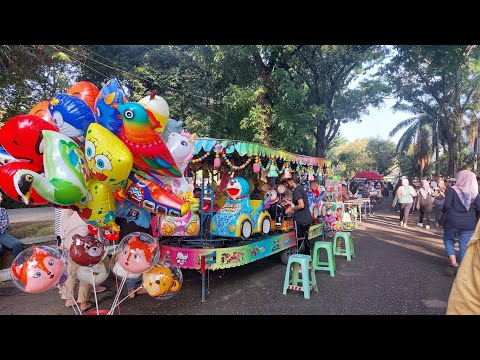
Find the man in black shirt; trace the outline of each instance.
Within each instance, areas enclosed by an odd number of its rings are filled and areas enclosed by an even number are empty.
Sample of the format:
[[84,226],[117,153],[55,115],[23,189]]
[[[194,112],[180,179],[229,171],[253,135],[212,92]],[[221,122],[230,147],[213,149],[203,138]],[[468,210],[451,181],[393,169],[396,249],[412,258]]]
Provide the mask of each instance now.
[[304,189],[299,185],[301,181],[297,173],[293,173],[291,178],[287,180],[288,185],[293,191],[293,204],[286,212],[287,215],[293,213],[297,231],[297,239],[299,252],[305,254],[310,255],[310,245],[307,238],[310,225],[312,224],[312,216],[309,209],[308,195]]

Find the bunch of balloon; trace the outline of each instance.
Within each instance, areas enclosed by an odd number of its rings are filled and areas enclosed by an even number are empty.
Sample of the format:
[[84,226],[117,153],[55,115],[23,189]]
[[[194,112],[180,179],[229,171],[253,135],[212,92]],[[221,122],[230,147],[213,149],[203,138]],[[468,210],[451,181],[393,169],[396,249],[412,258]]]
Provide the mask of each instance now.
[[180,268],[174,265],[170,260],[163,258],[150,269],[143,273],[143,286],[147,291],[150,296],[158,300],[167,300],[179,293],[183,283],[183,276]]
[[33,246],[22,251],[14,260],[10,268],[11,278],[15,286],[22,291],[28,293],[41,293],[53,287],[62,285],[62,281],[68,278],[66,261],[62,252],[49,246]]
[[120,295],[127,278],[137,278],[147,271],[158,262],[160,255],[160,248],[157,240],[148,234],[141,232],[132,232],[122,239],[118,248],[111,259],[111,268],[114,274],[122,279],[115,298],[109,313],[113,313],[115,307],[128,298],[128,296],[119,301]]
[[95,286],[100,284],[106,280],[109,274],[108,257],[107,258],[106,243],[103,231],[97,231],[95,235],[90,230],[88,226],[80,225],[70,230],[66,236],[63,245],[68,251],[69,257],[68,268],[68,278],[64,287],[65,291],[69,297],[75,301],[75,299],[72,294],[76,281],[78,281],[80,286],[84,286],[92,285],[94,292],[96,308],[98,312],[98,301]]

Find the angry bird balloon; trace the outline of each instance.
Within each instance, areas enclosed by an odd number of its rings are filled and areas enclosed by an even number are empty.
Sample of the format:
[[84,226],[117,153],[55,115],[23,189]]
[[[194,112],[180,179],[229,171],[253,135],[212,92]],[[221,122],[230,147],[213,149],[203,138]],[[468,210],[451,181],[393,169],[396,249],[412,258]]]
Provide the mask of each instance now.
[[89,106],[92,111],[94,111],[94,105],[97,97],[100,91],[95,85],[91,83],[86,81],[82,81],[77,83],[67,90],[66,94],[72,95],[82,100]]
[[103,126],[117,136],[121,130],[123,121],[118,109],[118,105],[128,103],[127,99],[117,79],[114,78],[108,81],[100,91],[95,102],[94,111],[97,123]]
[[[9,196],[13,199],[19,202],[23,202],[22,197],[18,194],[14,184],[14,177],[16,173],[20,170],[29,170],[33,172],[37,172],[35,167],[29,164],[15,161],[16,162],[10,162],[0,167],[0,188]],[[32,188],[30,199],[29,197],[29,204],[34,205],[43,205],[48,203],[48,201],[44,199]],[[39,173],[38,176],[42,176]]]
[[16,287],[25,292],[30,293],[39,293],[47,290],[56,285],[61,277],[65,270],[65,262],[59,252],[48,246],[34,246],[36,247],[26,249],[16,257],[11,267],[11,277]]
[[129,277],[129,274],[133,274],[136,277],[146,271],[158,261],[160,252],[158,242],[151,236],[145,233],[139,232],[133,232],[122,239],[115,257],[116,259],[115,264],[112,270],[119,276],[125,276]]
[[123,120],[123,126],[119,137],[132,152],[134,165],[136,169],[144,171],[154,178],[159,175],[165,176],[178,177],[182,175],[165,143],[159,134],[154,130],[155,125],[142,105],[135,103],[128,103],[124,105],[117,105]]
[[58,129],[53,125],[38,117],[30,115],[21,115],[9,119],[0,130],[0,144],[8,153],[19,161],[27,163],[34,166],[35,171],[43,171],[44,166],[43,161],[42,134],[42,130],[58,131]]
[[105,246],[104,242],[90,233],[84,236],[78,234],[72,235],[72,243],[70,247],[69,252],[71,259],[77,264],[81,266],[89,266],[94,265],[100,262],[106,253],[105,250]]
[[57,94],[50,100],[48,108],[53,122],[59,129],[61,133],[80,143],[84,143],[87,129],[90,124],[95,122],[95,117],[92,110],[89,107],[84,101],[72,95],[66,94]]
[[127,146],[115,135],[104,127],[98,124],[94,123],[88,127],[85,144],[85,155],[91,176],[99,182],[113,190],[116,190],[125,186],[128,177],[131,171],[133,163],[133,157],[131,152]]

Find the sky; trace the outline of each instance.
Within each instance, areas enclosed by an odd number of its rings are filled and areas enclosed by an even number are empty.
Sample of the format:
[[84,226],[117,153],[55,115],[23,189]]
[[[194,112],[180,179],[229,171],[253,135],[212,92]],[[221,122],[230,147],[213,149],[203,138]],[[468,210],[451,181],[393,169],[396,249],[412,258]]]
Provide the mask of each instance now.
[[404,130],[400,130],[394,137],[389,138],[389,133],[399,122],[412,116],[413,114],[399,111],[394,113],[391,108],[395,103],[396,99],[387,99],[383,105],[379,109],[371,108],[369,115],[365,115],[361,118],[362,122],[358,123],[354,122],[340,125],[340,134],[348,140],[350,141],[361,138],[375,137],[379,137],[386,140],[392,140],[396,145]]

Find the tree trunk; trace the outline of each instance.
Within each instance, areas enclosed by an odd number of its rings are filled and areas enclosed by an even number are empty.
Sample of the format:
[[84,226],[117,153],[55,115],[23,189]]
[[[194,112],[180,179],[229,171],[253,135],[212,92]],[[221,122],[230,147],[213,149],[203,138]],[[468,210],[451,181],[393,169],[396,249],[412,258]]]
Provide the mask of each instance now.
[[327,146],[326,141],[326,127],[327,121],[326,123],[325,119],[320,119],[322,120],[319,120],[317,125],[316,140],[316,156],[321,158],[325,157],[326,150]]
[[435,150],[435,175],[440,175],[439,172],[439,144],[438,125],[438,120],[435,125],[434,132]]

